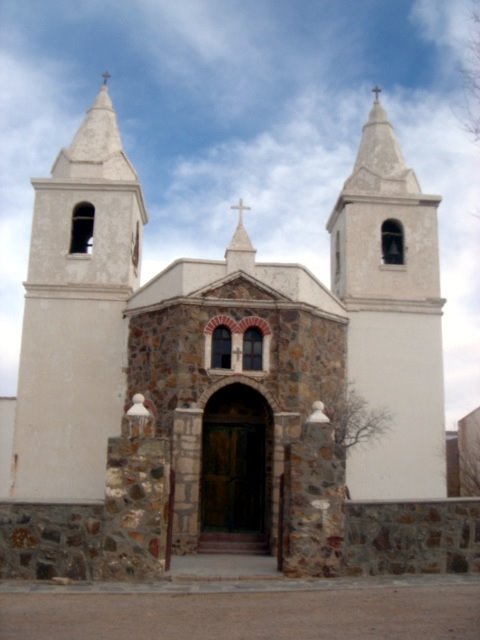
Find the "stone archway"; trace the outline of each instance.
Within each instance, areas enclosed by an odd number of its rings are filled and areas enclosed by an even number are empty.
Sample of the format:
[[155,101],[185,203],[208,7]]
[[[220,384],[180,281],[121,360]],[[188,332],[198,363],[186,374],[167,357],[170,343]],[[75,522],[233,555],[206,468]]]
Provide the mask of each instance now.
[[176,475],[176,485],[173,524],[173,549],[176,554],[196,553],[202,529],[202,439],[205,410],[209,411],[208,406],[211,398],[222,398],[222,389],[248,388],[250,393],[257,393],[265,410],[265,493],[264,497],[265,531],[272,552],[276,549],[279,511],[280,478],[283,472],[284,446],[298,438],[301,433],[300,415],[295,412],[284,412],[271,394],[260,382],[243,375],[232,375],[212,383],[198,400],[196,405],[189,407],[178,407],[175,411],[172,438],[172,465]]
[[202,453],[200,492],[200,526],[201,532],[267,534],[271,527],[273,432],[273,416],[271,408],[263,395],[253,388],[237,382],[220,389],[211,396],[205,407],[203,418]]

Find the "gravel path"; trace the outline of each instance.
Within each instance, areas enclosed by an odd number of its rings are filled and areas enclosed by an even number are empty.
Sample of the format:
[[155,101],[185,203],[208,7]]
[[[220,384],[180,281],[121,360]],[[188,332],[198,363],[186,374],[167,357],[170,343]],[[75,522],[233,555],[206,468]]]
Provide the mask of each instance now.
[[258,640],[363,639],[480,640],[480,584],[453,584],[351,589],[309,592],[206,593],[138,593],[108,594],[96,592],[72,593],[0,593],[0,640],[83,640],[91,638],[105,640]]

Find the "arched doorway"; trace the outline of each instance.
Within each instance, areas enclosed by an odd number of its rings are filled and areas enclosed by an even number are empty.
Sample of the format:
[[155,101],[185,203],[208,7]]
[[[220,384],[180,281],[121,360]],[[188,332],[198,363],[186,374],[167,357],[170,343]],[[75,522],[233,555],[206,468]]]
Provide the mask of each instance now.
[[272,474],[273,423],[272,412],[266,400],[258,391],[244,384],[234,383],[217,391],[209,400],[204,410],[202,448],[201,509],[201,531],[207,533],[268,533],[270,525]]

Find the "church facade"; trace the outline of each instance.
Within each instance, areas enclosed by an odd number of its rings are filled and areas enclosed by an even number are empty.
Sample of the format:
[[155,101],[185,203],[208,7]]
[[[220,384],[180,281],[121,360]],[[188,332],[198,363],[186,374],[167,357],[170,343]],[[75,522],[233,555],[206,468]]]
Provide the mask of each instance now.
[[376,442],[352,448],[347,458],[347,484],[353,499],[421,499],[445,497],[442,346],[438,246],[436,215],[440,197],[423,194],[413,171],[407,168],[392,128],[377,96],[363,131],[356,162],[326,225],[331,237],[332,282],[330,290],[302,265],[260,262],[243,223],[243,201],[238,203],[239,219],[223,261],[179,259],[140,288],[139,284],[143,231],[147,218],[140,182],[124,152],[112,103],[104,84],[70,146],[59,153],[50,178],[32,180],[36,193],[26,297],[16,416],[10,497],[15,500],[79,502],[104,499],[107,440],[120,434],[122,418],[134,394],[144,394],[146,407],[155,418],[157,432],[170,438],[176,481],[173,537],[180,552],[195,552],[203,532],[258,532],[270,537],[277,528],[284,446],[299,439],[314,401],[329,398],[349,379],[372,406],[387,406],[393,417],[392,429]]

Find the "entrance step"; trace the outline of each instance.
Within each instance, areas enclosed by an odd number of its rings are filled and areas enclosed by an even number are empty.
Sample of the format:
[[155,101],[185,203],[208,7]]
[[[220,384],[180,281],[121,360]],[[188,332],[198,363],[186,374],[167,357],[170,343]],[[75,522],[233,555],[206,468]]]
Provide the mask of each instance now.
[[199,539],[198,550],[198,554],[222,554],[245,555],[269,555],[270,551],[267,536],[264,534],[245,534],[213,533],[209,532],[207,533],[202,533]]

